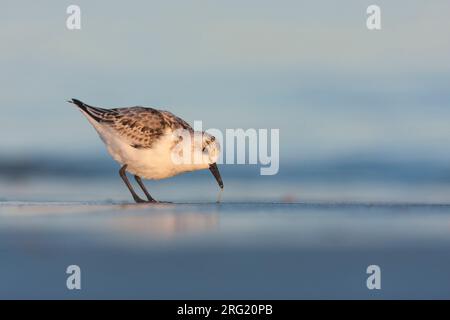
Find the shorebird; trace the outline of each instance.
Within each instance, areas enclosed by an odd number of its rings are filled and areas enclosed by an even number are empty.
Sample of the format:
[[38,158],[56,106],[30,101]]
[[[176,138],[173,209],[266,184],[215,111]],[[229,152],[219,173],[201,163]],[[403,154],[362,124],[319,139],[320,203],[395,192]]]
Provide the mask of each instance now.
[[[137,203],[158,202],[150,195],[141,178],[156,180],[167,178],[186,172],[205,169],[210,169],[221,189],[223,189],[223,183],[216,163],[220,154],[220,145],[213,136],[205,132],[195,132],[187,122],[167,111],[146,107],[134,107],[106,109],[88,105],[77,99],[67,101],[75,104],[86,117],[95,129],[106,146],[109,153],[121,166],[119,173],[134,199]],[[134,190],[127,177],[126,172],[133,174],[136,181],[148,199],[142,200]],[[189,152],[188,161],[174,161],[174,154],[183,156],[187,149],[180,149],[180,143],[187,137],[192,139],[187,139]],[[183,136],[181,132],[188,135]],[[192,161],[195,157],[196,161]]]

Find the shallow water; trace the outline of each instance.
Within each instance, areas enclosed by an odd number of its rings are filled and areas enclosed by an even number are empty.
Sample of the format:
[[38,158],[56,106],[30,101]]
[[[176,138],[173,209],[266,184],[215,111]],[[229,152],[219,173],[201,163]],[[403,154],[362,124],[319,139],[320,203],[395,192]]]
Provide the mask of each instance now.
[[[21,202],[5,201],[0,204],[0,298],[202,298],[206,299],[285,298],[450,298],[450,205],[328,202],[282,203],[243,202],[137,205],[120,202]],[[70,291],[66,289],[66,267],[73,264],[80,265],[82,272],[82,291]],[[366,286],[366,267],[373,264],[380,265],[382,272],[382,290],[368,290]]]

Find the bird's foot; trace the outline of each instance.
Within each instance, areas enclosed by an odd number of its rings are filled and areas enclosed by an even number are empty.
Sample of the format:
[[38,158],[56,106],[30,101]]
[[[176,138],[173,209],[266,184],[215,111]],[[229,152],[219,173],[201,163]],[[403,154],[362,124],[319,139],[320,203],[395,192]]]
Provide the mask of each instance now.
[[148,201],[144,200],[137,196],[133,197],[136,203],[140,203],[138,204],[144,203],[148,203]]
[[134,198],[135,202],[139,204],[150,204],[148,203],[157,204],[169,204],[173,202],[165,201],[158,201],[152,198],[147,200],[144,200],[137,196],[135,197]]
[[173,202],[165,201],[160,201],[156,200],[150,196],[148,194],[147,199],[148,199],[147,203],[163,204],[168,204]]

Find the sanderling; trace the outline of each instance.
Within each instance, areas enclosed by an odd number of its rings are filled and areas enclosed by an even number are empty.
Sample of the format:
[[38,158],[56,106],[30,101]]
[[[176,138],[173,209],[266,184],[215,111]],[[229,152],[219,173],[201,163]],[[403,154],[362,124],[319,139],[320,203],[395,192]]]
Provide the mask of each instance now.
[[[203,132],[195,132],[187,122],[169,112],[146,107],[134,107],[107,109],[90,106],[76,99],[71,99],[70,103],[76,104],[93,126],[106,146],[109,153],[121,166],[119,173],[137,203],[157,201],[150,195],[140,178],[158,180],[174,176],[184,172],[206,169],[210,169],[221,189],[223,189],[223,183],[216,163],[220,153],[220,146],[213,136]],[[200,161],[179,164],[173,161],[174,148],[180,143],[180,136],[177,132],[183,130],[191,136],[201,134],[200,139],[190,139],[190,151],[199,156]],[[133,174],[137,182],[147,197],[148,201],[141,199],[134,190],[126,176],[126,172]]]

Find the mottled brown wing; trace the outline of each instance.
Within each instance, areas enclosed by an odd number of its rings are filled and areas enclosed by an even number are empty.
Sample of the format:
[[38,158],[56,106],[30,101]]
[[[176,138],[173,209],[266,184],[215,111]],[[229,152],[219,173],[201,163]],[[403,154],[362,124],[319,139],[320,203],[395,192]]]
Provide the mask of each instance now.
[[186,129],[192,132],[192,128],[185,121],[178,117],[167,111],[163,111],[145,107],[135,107],[125,108],[105,109],[88,105],[76,99],[72,99],[70,102],[74,103],[96,121],[111,128],[126,141],[132,146],[136,148],[151,148],[155,142],[161,138],[165,133],[167,129],[175,130],[178,129]]
[[129,108],[113,109],[111,110],[118,113],[113,116],[114,122],[109,123],[120,136],[130,143],[130,145],[136,148],[151,148],[155,142],[163,136],[167,128],[171,127],[171,125],[166,119],[162,112],[153,108],[135,107]]
[[173,130],[179,129],[183,129],[188,130],[192,132],[193,130],[192,128],[187,122],[168,111],[160,110],[160,111],[166,122],[170,127]]
[[111,109],[118,114],[113,116],[114,120],[111,124],[118,133],[130,143],[130,145],[136,148],[151,148],[155,142],[163,136],[167,129],[173,130],[182,129],[192,131],[191,127],[187,122],[167,111],[157,110],[152,108],[136,107],[131,108]]

